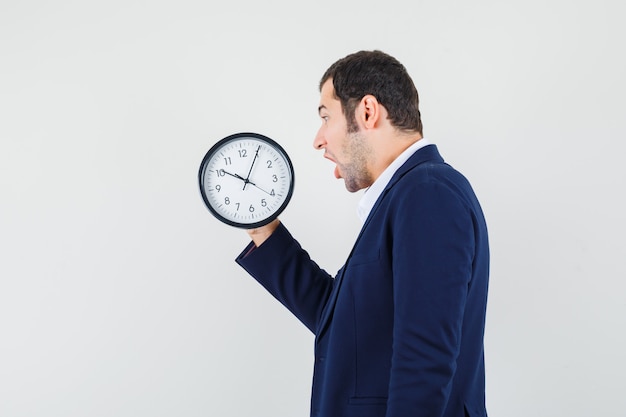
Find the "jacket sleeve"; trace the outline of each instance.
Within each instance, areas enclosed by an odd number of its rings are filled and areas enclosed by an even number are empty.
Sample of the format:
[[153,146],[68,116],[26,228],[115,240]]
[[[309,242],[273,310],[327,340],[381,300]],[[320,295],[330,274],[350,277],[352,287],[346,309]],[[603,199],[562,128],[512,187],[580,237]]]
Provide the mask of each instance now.
[[441,416],[447,407],[461,344],[461,332],[469,282],[471,277],[474,246],[473,229],[470,210],[453,190],[441,184],[425,182],[411,187],[400,195],[394,206],[391,222],[393,229],[393,284],[394,306],[393,349],[387,413],[387,417],[406,416]]
[[281,223],[271,236],[258,248],[251,242],[235,260],[241,266],[279,301],[286,307],[308,328],[315,333],[323,309],[334,284],[334,279],[314,262],[310,258],[308,254],[291,235],[282,223]]

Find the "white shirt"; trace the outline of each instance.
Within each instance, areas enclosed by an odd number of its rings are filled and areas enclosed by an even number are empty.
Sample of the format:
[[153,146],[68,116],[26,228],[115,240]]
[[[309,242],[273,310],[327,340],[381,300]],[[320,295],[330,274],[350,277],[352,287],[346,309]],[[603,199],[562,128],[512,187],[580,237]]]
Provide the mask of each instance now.
[[397,170],[419,149],[430,144],[427,139],[423,138],[413,144],[400,154],[381,174],[370,187],[366,189],[358,204],[357,213],[362,223],[364,224],[371,210],[379,197]]

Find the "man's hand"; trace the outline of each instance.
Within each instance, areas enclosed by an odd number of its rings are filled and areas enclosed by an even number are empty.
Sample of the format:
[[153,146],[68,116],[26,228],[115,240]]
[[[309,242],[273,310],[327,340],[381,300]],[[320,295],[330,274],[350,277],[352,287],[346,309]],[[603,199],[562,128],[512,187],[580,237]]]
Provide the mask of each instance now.
[[261,246],[261,245],[276,229],[280,223],[280,222],[277,218],[270,223],[264,226],[254,229],[248,229],[247,232],[256,246],[257,247]]

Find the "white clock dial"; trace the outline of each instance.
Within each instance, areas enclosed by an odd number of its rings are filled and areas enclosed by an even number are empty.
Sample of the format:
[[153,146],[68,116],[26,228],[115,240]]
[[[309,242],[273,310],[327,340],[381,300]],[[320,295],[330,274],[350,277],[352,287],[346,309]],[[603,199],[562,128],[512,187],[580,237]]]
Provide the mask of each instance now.
[[294,178],[293,167],[285,151],[274,141],[264,136],[253,133],[240,133],[223,139],[213,146],[206,155],[200,167],[199,178],[202,196],[209,210],[220,220],[229,225],[246,228],[258,227],[268,223],[281,213],[289,201],[293,192]]

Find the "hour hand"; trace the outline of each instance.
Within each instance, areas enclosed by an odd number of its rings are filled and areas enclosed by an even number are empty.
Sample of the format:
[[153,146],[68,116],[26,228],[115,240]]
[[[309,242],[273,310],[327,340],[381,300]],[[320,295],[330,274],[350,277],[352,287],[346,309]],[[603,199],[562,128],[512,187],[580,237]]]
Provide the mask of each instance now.
[[221,171],[228,175],[232,176],[241,180],[245,182],[246,180],[242,177],[240,175],[231,173],[222,169]]

